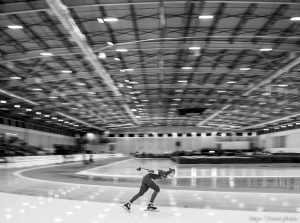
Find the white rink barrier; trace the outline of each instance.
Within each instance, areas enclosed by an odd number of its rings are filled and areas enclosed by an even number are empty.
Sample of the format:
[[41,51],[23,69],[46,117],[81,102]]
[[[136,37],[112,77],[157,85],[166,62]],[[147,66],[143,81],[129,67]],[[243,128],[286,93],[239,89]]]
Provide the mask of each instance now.
[[4,163],[0,163],[0,169],[12,168],[29,167],[27,166],[43,165],[60,163],[69,162],[76,162],[90,159],[90,155],[92,155],[93,160],[100,159],[105,159],[113,157],[125,157],[125,155],[120,153],[116,154],[89,154],[82,155],[84,154],[64,155],[66,156],[61,155],[39,156],[25,156],[9,157],[5,157],[1,158],[2,161],[6,161]]
[[265,150],[269,151],[267,152],[276,153],[300,153],[300,148],[270,148]]

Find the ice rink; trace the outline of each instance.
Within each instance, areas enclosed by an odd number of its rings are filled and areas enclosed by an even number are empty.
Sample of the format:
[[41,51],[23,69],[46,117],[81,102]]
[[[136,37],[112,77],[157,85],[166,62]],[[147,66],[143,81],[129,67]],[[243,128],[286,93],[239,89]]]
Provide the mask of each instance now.
[[[190,166],[178,165],[169,160],[160,160],[125,158],[106,160],[101,159],[90,165],[85,165],[81,162],[21,168],[0,169],[1,176],[0,187],[0,222],[6,223],[27,222],[35,223],[40,222],[46,223],[51,222],[94,223],[107,222],[111,223],[120,222],[201,222],[214,223],[281,222],[300,222],[300,182],[300,164],[244,165],[200,165]],[[161,187],[161,191],[156,199],[155,203],[159,208],[161,212],[145,212],[144,210],[150,198],[152,191],[150,190],[132,205],[132,210],[129,214],[121,207],[122,203],[126,202],[138,191],[143,173],[135,170],[140,166],[152,169],[166,169],[171,166],[177,170],[176,176],[172,179],[156,181]]]

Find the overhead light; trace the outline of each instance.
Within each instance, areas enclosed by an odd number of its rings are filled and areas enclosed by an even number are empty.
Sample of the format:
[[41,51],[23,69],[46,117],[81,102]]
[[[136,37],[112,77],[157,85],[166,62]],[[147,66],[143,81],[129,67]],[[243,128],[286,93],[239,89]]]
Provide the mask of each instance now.
[[95,95],[97,93],[93,92],[86,92],[89,94]]
[[97,18],[97,21],[100,23],[104,23],[104,20],[101,18]]
[[112,46],[115,45],[111,42],[107,42],[108,45]]
[[128,50],[123,48],[119,48],[115,50],[118,52],[127,52]]
[[268,131],[270,129],[265,128],[267,129],[263,129],[264,131]]
[[175,101],[181,101],[181,99],[172,99]]
[[14,105],[14,107],[19,108],[20,108],[20,105]]
[[132,88],[132,86],[127,86],[127,88]]
[[173,106],[177,106],[179,104],[174,104],[176,103],[172,104],[169,105]]
[[17,76],[13,76],[9,78],[15,80],[22,79],[22,78]]
[[8,25],[7,27],[11,29],[23,29],[23,26],[19,25]]
[[48,98],[53,99],[59,98],[56,96],[51,96]]
[[34,88],[31,90],[36,91],[41,91],[43,89],[39,88]]
[[236,83],[236,81],[235,81],[229,81],[225,83],[232,84]]
[[182,67],[181,69],[186,70],[190,70],[194,68],[190,67]]
[[218,93],[225,93],[227,91],[223,90],[217,90]]
[[144,99],[140,101],[144,102],[149,102],[149,100],[147,99]]
[[76,82],[76,85],[81,86],[87,85],[85,83],[81,82]]
[[293,17],[289,19],[292,21],[300,21],[300,17]]
[[183,89],[176,89],[175,92],[178,93],[183,92]]
[[197,46],[193,46],[188,48],[190,50],[200,50],[202,48]]
[[239,106],[243,108],[245,108],[249,106],[243,105]]
[[134,69],[133,68],[130,68],[126,69],[123,70],[127,71],[134,71]]
[[114,58],[114,60],[119,61],[120,61],[120,58]]
[[178,80],[179,83],[187,83],[189,81],[185,80]]
[[57,118],[56,117],[52,117],[52,119],[56,120]]
[[59,122],[65,121],[62,119],[58,119]]
[[286,84],[279,84],[276,86],[281,87],[288,87],[288,85]]
[[248,67],[243,67],[245,68],[240,68],[241,71],[247,71],[252,69]]
[[274,49],[270,48],[262,48],[258,50],[264,52],[271,51]]
[[137,109],[131,109],[131,111],[137,111]]
[[101,59],[106,59],[107,57],[105,53],[104,52],[100,52],[98,55],[98,58]]
[[262,105],[267,104],[265,102],[261,102],[258,104]]
[[26,109],[26,111],[32,111],[32,109]]
[[106,22],[117,22],[118,20],[118,18],[109,17],[102,19]]
[[44,117],[50,117],[50,115],[44,115]]
[[53,54],[49,52],[43,52],[39,54],[42,56],[53,56]]
[[[129,83],[133,84],[138,84],[140,82],[133,81]],[[141,93],[140,91],[139,93]]]
[[199,19],[211,19],[215,17],[212,15],[201,15],[200,14]]
[[36,112],[36,114],[41,115],[43,113],[39,112]]
[[0,103],[8,103],[4,100],[1,100]]
[[73,72],[70,70],[62,70],[61,73],[68,73],[68,74]]

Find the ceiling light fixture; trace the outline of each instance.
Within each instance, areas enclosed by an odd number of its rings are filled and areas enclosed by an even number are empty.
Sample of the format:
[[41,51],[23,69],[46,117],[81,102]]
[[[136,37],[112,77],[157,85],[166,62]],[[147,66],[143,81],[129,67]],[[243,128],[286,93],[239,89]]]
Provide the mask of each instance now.
[[181,69],[186,70],[190,70],[194,68],[190,67],[182,67]]
[[97,18],[97,21],[100,23],[104,23],[104,20],[101,18]]
[[134,71],[134,69],[133,68],[130,68],[126,69],[123,70],[127,71]]
[[50,117],[50,115],[44,115],[44,117]]
[[127,52],[128,50],[123,48],[119,48],[114,51],[121,52]]
[[190,50],[200,50],[202,48],[197,46],[193,46],[188,48]]
[[107,57],[105,53],[103,52],[99,52],[98,57],[100,59],[106,59]]
[[276,86],[281,87],[288,87],[288,85],[286,84],[279,84]]
[[86,84],[82,82],[76,82],[76,85],[81,86],[85,86]]
[[199,19],[211,19],[215,17],[212,15],[201,15],[200,14]]
[[23,78],[17,76],[13,76],[11,77],[10,78],[10,79],[14,80],[18,80]]
[[61,73],[65,73],[68,74],[73,72],[70,70],[62,70]]
[[109,17],[102,19],[106,22],[117,22],[118,20],[118,18]]
[[229,81],[225,83],[232,84],[236,83],[236,81],[235,81]]
[[53,54],[49,52],[43,52],[39,54],[42,56],[53,56]]
[[272,51],[274,49],[270,48],[262,48],[258,50],[262,52]]
[[23,29],[23,26],[19,25],[8,25],[7,27],[11,29]]
[[252,69],[248,67],[244,67],[239,69],[242,71],[247,71]]
[[53,99],[59,98],[56,96],[51,96],[48,98]]
[[19,108],[20,108],[20,105],[14,105],[14,107]]
[[120,58],[114,58],[114,60],[119,61],[120,61]]
[[31,90],[36,91],[41,91],[43,89],[39,88],[34,88]]
[[115,45],[111,42],[107,42],[108,45],[112,46]]
[[32,111],[32,109],[26,109],[26,111]]
[[0,103],[8,103],[4,100],[1,100]]
[[187,83],[187,80],[178,80],[178,83]]
[[292,21],[300,21],[300,17],[293,17],[289,19]]

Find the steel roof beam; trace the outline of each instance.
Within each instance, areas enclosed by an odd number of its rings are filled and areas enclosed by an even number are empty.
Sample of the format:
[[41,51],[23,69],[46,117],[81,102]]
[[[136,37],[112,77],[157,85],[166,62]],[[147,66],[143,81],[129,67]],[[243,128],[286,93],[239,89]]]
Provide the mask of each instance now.
[[[44,11],[49,11],[49,8],[46,7],[46,5],[44,6],[39,5],[40,8],[27,10],[27,9],[23,10],[19,10],[19,8],[24,8],[22,3],[14,2],[16,3],[11,3],[1,4],[2,10],[1,14],[0,12],[0,17],[1,15],[3,16],[13,14],[34,13]],[[291,0],[289,1],[261,1],[263,0],[255,1],[251,1],[231,0],[230,2],[227,0],[202,0],[202,2],[204,2],[208,4],[223,3],[238,4],[259,4],[280,5],[284,4],[287,5],[296,6],[300,5],[300,3]],[[136,2],[126,3],[122,2],[118,3],[105,3],[91,4],[71,5],[67,5],[68,8],[72,8],[77,9],[75,8],[96,7],[102,6],[107,7],[123,6],[134,5],[152,5],[156,8],[159,3],[159,1],[150,1],[146,2]],[[185,1],[179,0],[177,1],[165,1],[165,4],[183,4],[188,2],[193,3],[197,3],[200,1]]]
[[[251,94],[251,93],[259,88],[264,85],[269,83],[274,79],[278,77],[287,72],[294,67],[300,64],[300,56],[297,57],[283,67],[260,82],[253,86],[254,84],[254,82],[252,86],[248,91],[241,95],[243,96],[247,96]],[[199,123],[198,124],[198,125],[202,125],[206,123],[208,121],[212,119],[223,112],[223,111],[232,106],[233,105],[229,104],[224,106],[220,110],[207,118]]]
[[[115,86],[113,81],[110,76],[99,62],[91,47],[88,45],[87,40],[76,24],[74,20],[71,16],[67,6],[63,4],[60,0],[46,0],[46,1],[50,8],[52,13],[55,15],[70,34],[75,42],[79,47],[89,62],[105,83],[113,93],[117,97],[121,96],[121,94],[116,86]],[[122,106],[132,119],[134,123],[138,123],[134,115],[126,104],[123,104]]]

